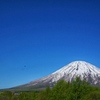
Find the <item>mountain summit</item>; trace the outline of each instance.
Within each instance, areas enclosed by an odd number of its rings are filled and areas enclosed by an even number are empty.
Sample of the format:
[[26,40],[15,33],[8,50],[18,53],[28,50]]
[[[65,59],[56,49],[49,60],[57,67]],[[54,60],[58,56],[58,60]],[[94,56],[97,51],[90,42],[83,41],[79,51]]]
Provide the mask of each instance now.
[[94,80],[96,85],[97,81],[95,81],[97,77],[100,77],[100,69],[91,64],[84,61],[75,61],[71,63],[58,70],[51,75],[55,75],[54,76],[56,75],[55,81],[57,81],[61,78],[63,78],[67,81],[71,81],[73,79],[77,77],[80,77],[83,81],[84,77],[87,81],[91,78],[92,78],[93,82]]
[[84,79],[92,85],[99,85],[100,87],[100,69],[93,65],[84,61],[75,61],[73,62],[72,62],[69,64],[65,66],[53,73],[47,76],[37,80],[35,80],[27,84],[20,86],[19,87],[23,88],[27,87],[28,88],[34,88],[32,89],[37,88],[45,88],[47,86],[51,86],[51,87],[58,81],[63,79],[64,80],[68,82],[69,80],[70,82],[73,81],[76,77],[80,77],[81,81],[82,80]]

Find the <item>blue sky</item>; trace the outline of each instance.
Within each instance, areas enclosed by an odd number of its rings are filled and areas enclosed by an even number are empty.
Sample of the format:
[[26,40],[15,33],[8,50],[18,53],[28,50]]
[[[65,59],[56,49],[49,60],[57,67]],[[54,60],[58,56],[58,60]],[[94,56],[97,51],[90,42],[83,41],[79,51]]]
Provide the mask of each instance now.
[[100,1],[98,0],[0,0],[0,88],[7,88],[19,85],[30,82],[31,81],[45,76],[57,70],[67,64],[73,61],[78,60],[83,60],[91,63],[99,67],[100,67]]

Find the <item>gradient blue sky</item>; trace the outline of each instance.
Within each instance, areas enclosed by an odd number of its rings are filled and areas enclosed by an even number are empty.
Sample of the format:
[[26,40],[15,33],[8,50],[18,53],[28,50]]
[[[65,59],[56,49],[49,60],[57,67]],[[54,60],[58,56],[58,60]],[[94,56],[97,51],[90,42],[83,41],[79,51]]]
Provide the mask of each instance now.
[[0,0],[0,88],[7,88],[11,87],[30,82],[31,81],[45,76],[57,70],[67,64],[73,61],[78,60],[83,60],[91,63],[99,67],[100,67],[100,1],[98,0]]

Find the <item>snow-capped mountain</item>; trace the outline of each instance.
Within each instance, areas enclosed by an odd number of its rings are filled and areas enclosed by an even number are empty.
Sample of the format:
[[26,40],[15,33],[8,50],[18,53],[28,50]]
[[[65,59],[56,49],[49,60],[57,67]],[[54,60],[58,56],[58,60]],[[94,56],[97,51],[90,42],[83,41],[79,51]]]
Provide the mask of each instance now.
[[72,62],[69,64],[65,66],[53,73],[47,76],[40,79],[36,80],[24,85],[22,85],[23,88],[27,87],[34,88],[38,88],[42,87],[42,88],[47,86],[50,85],[48,86],[53,86],[56,82],[62,79],[67,80],[65,81],[70,81],[70,82],[76,78],[76,77],[80,77],[82,80],[85,79],[92,85],[100,85],[100,69],[91,64],[84,61],[76,61]]
[[100,69],[91,64],[84,61],[75,61],[71,63],[58,70],[51,75],[54,75],[55,76],[52,81],[58,81],[60,78],[64,78],[66,81],[70,81],[78,76],[79,77],[83,80],[84,78],[88,81],[90,78],[90,76],[95,83],[93,84],[96,84],[98,82],[97,79],[98,78],[100,77]]

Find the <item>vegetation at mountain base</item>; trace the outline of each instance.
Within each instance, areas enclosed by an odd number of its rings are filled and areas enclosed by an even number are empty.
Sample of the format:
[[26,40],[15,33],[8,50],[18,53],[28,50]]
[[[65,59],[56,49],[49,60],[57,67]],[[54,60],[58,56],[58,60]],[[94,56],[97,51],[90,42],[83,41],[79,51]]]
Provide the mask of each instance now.
[[22,91],[24,92],[19,91],[15,92],[17,91],[13,92],[15,91],[8,91],[0,92],[0,100],[100,100],[100,89],[99,87],[95,87],[88,84],[90,83],[88,83],[84,80],[81,80],[78,76],[75,81],[74,79],[74,81],[70,83],[71,82],[67,82],[63,80],[58,81],[53,88],[48,87],[44,90],[38,91]]

